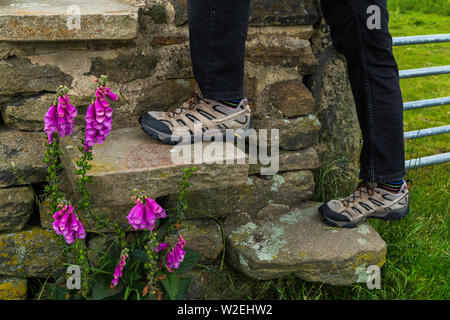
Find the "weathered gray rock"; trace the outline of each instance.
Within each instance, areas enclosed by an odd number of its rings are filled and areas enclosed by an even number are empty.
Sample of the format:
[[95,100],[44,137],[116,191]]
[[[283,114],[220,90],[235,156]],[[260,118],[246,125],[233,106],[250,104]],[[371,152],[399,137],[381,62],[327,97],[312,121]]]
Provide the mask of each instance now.
[[[307,116],[289,119],[274,119],[267,117],[260,119],[255,118],[253,121],[253,127],[257,129],[265,129],[269,130],[274,129],[279,129],[279,145],[281,149],[288,150],[297,150],[309,147],[316,143],[319,131],[321,125],[319,121],[314,115],[311,114]],[[272,138],[268,132],[269,144]]]
[[[320,167],[320,162],[317,153],[313,147],[309,147],[309,148],[301,150],[295,151],[280,151],[279,156],[279,167],[278,172],[290,171],[303,170],[311,170],[316,169]],[[267,167],[258,162],[258,164],[250,164],[249,171],[249,175],[257,174],[261,174],[261,167]]]
[[287,67],[296,67],[301,74],[310,74],[314,73],[317,65],[317,61],[311,49],[310,43],[308,40],[296,38],[296,37],[272,34],[260,34],[257,36],[249,37],[246,44],[246,61],[256,64],[267,66],[273,65]]
[[[96,146],[94,159],[91,163],[92,168],[88,173],[94,181],[89,185],[93,207],[128,205],[134,189],[142,190],[154,198],[177,192],[185,168],[197,167],[190,181],[192,190],[206,189],[214,187],[245,184],[248,173],[248,164],[244,162],[246,155],[231,144],[225,144],[234,151],[229,153],[224,151],[222,155],[212,153],[212,147],[216,146],[224,149],[224,145],[218,142],[208,143],[203,144],[203,152],[196,152],[194,158],[192,154],[194,145],[180,146],[173,146],[162,143],[148,136],[139,128],[126,128],[112,131],[104,144]],[[78,143],[75,137],[63,139],[63,159],[71,185],[76,187],[77,179],[75,173],[77,160],[80,155],[76,147]],[[226,165],[227,161],[232,163]]]
[[43,120],[47,111],[52,104],[54,98],[54,94],[45,94],[39,96],[33,97],[4,105],[1,110],[1,114],[4,122],[7,127],[20,130],[29,131],[36,131],[45,129]]
[[28,187],[20,187],[18,188],[14,188],[0,189],[0,231],[19,231],[24,227],[33,211],[33,205],[35,200],[33,191]]
[[55,276],[62,266],[63,257],[61,248],[58,246],[54,232],[45,230],[39,227],[32,227],[23,231],[8,233],[0,233],[0,274],[4,275],[22,277],[40,277],[45,278],[50,275]]
[[[0,74],[2,75],[0,78],[0,94],[15,94],[25,92],[36,92],[47,91],[54,92],[59,85],[65,85],[70,86],[73,80],[71,76],[63,73],[58,68],[49,65],[41,66],[36,64],[32,64],[28,59],[20,58],[11,58],[4,60],[0,60]],[[4,28],[0,26],[0,30],[4,30]],[[10,30],[15,28],[6,28]]]
[[158,62],[158,58],[152,55],[146,56],[135,53],[134,54],[128,55],[121,54],[117,57],[112,59],[104,59],[100,57],[93,58],[90,73],[96,76],[103,74],[108,75],[108,79],[115,82],[127,82],[148,77],[151,76],[155,67]]
[[[76,7],[69,8],[70,4],[63,0],[47,0],[36,2],[27,0],[13,6],[11,1],[3,2],[0,6],[0,40],[11,41],[32,41],[77,40],[134,39],[138,29],[138,7],[129,5],[125,0],[115,0],[111,1],[101,0],[95,2],[84,0],[76,2]],[[77,25],[77,17],[79,17],[79,25]]]
[[266,87],[269,104],[273,107],[281,111],[282,115],[286,117],[290,117],[306,115],[314,112],[314,107],[315,101],[311,94],[304,84],[299,80],[289,80],[275,83]]
[[386,244],[377,233],[367,222],[354,229],[344,229],[330,228],[320,220],[317,209],[320,204],[314,203],[306,203],[295,209],[289,209],[285,206],[275,205],[269,205],[246,222],[236,219],[225,225],[227,244],[228,261],[238,270],[253,278],[268,280],[282,277],[288,274],[293,274],[307,281],[322,282],[335,285],[346,285],[359,282],[365,282],[367,278],[367,267],[371,265],[381,266],[385,263]]
[[4,131],[0,133],[0,187],[5,187],[19,185],[26,185],[32,183],[36,183],[44,181],[47,173],[47,167],[44,162],[45,146],[46,139],[44,133],[36,132]]
[[[217,260],[223,249],[223,245],[222,232],[219,225],[212,219],[195,219],[191,220],[183,220],[181,224],[184,230],[183,237],[186,241],[186,247],[200,253],[202,256],[200,263],[205,264],[211,263]],[[172,235],[168,237],[168,241],[176,240]]]
[[[186,218],[190,218],[201,217],[207,214],[219,217],[225,217],[232,216],[243,211],[251,215],[257,212],[268,204],[273,203],[295,206],[306,200],[311,199],[314,189],[314,180],[311,171],[290,171],[272,176],[249,176],[246,184],[230,187],[205,190],[190,193],[188,199],[188,207],[192,209],[186,212]],[[175,203],[175,196],[169,196],[169,207],[173,207]]]
[[311,0],[298,1],[294,0],[254,0],[250,2],[251,4],[251,11],[249,23],[254,26],[281,25],[307,25],[314,24],[318,17],[316,10]]
[[25,300],[27,296],[27,292],[28,282],[26,278],[6,277],[0,275],[0,300]]
[[174,21],[175,25],[179,26],[184,24],[187,23],[187,0],[170,0],[174,8],[175,12],[175,17]]
[[[319,135],[319,145],[317,148],[320,158],[324,159],[324,163],[330,163],[342,169],[341,173],[345,181],[356,179],[358,166],[358,157],[360,145],[360,131],[353,96],[348,79],[346,68],[345,60],[342,55],[338,54],[333,48],[330,47],[323,52],[321,57],[317,74],[313,77],[311,83],[313,96],[314,96],[318,106],[318,117],[322,125],[322,129]],[[353,185],[346,182],[345,184]]]

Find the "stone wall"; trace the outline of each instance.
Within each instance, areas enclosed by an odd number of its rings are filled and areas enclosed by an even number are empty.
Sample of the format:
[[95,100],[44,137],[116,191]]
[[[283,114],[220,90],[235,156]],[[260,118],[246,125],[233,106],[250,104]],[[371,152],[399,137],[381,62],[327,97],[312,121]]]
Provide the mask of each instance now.
[[[66,84],[70,89],[69,96],[81,115],[91,100],[92,80],[101,74],[108,74],[110,88],[119,94],[119,100],[114,103],[114,129],[135,140],[143,139],[135,129],[138,116],[147,110],[168,110],[181,104],[195,89],[189,55],[186,0],[156,0],[134,1],[116,0],[111,1],[82,2],[81,30],[64,30],[65,7],[32,6],[25,9],[36,14],[24,17],[20,10],[6,5],[0,5],[0,182],[0,298],[25,298],[26,278],[56,276],[61,257],[51,230],[51,215],[44,199],[38,197],[45,181],[43,117],[50,104],[57,86]],[[203,255],[202,263],[214,263],[222,252],[224,240],[218,224],[209,217],[214,216],[228,226],[224,231],[226,243],[233,249],[227,258],[229,263],[249,276],[266,279],[292,273],[306,280],[343,284],[359,281],[351,271],[366,262],[382,264],[386,247],[380,238],[368,245],[370,237],[379,237],[368,224],[360,233],[345,233],[344,239],[360,239],[360,247],[356,242],[346,248],[338,247],[325,260],[318,258],[325,244],[299,253],[303,258],[294,263],[284,255],[279,257],[275,254],[289,249],[298,239],[292,236],[284,249],[271,233],[266,231],[267,239],[259,239],[270,249],[274,244],[273,263],[259,261],[258,254],[246,258],[242,255],[247,246],[234,242],[238,233],[252,229],[241,227],[256,219],[254,231],[263,212],[270,217],[288,214],[295,209],[297,214],[285,216],[285,222],[319,224],[308,215],[315,205],[304,203],[313,199],[315,186],[314,173],[321,165],[320,159],[328,145],[336,158],[343,154],[350,159],[348,169],[354,172],[359,139],[352,100],[345,69],[345,61],[330,46],[317,3],[311,0],[252,0],[245,67],[245,91],[247,96],[254,99],[253,124],[256,129],[280,129],[280,172],[272,176],[259,176],[259,165],[236,166],[233,172],[240,178],[230,184],[224,170],[205,166],[189,199],[191,208],[201,209],[203,214],[193,210],[187,217],[193,231],[187,237],[188,244]],[[173,203],[179,176],[164,163],[159,163],[157,173],[170,177],[163,181],[166,189],[153,193],[169,206]],[[122,221],[131,205],[120,199],[112,206],[94,204],[94,210],[105,212],[115,221]],[[74,196],[70,168],[71,155],[65,155],[66,172],[61,173],[61,180],[69,198]],[[112,186],[94,182],[93,195],[105,193]],[[318,226],[311,235],[312,241],[327,230]],[[124,172],[108,172],[113,180],[124,179]],[[54,21],[50,23],[45,15],[45,10],[54,10]],[[129,191],[115,185],[117,194],[125,193],[128,200]],[[148,142],[150,150],[161,150],[161,145]],[[284,225],[270,231],[288,232]],[[150,165],[148,175],[155,175],[154,164]],[[325,274],[336,264],[332,278]],[[10,286],[19,289],[4,293]],[[206,177],[211,177],[211,185],[205,182]],[[111,6],[108,13],[101,12]]]

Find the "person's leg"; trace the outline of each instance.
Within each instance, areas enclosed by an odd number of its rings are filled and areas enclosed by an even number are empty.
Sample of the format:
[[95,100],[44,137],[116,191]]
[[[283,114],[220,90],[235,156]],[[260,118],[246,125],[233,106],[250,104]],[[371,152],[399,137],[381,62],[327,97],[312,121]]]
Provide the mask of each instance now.
[[188,16],[191,58],[194,75],[204,98],[215,100],[236,99],[243,99],[244,57],[248,25],[250,0],[188,0]]
[[[360,178],[367,183],[350,199],[338,201],[334,200],[323,206],[321,212],[334,223],[341,226],[354,226],[371,216],[375,217],[394,218],[407,214],[407,189],[402,180],[405,174],[405,164],[403,130],[403,104],[399,83],[398,68],[392,53],[392,39],[389,32],[388,23],[387,0],[321,0],[325,20],[329,26],[334,47],[346,57],[349,77],[355,101],[358,118],[363,136],[363,146],[360,157]],[[399,191],[397,195],[383,197],[383,193],[391,187],[390,191]],[[371,23],[378,20],[380,22],[379,27]],[[380,17],[371,17],[378,12]],[[391,186],[384,189],[385,183]],[[396,185],[400,180],[400,188]]]
[[[243,96],[244,62],[245,47],[248,25],[250,0],[188,0],[188,16],[191,58],[194,76],[202,94],[196,94],[179,108],[171,112],[147,112],[140,117],[139,121],[143,129],[147,134],[164,142],[174,144],[186,137],[186,132],[193,141],[220,133],[225,134],[226,129],[240,129],[245,133],[251,126],[250,117],[251,113],[248,101]],[[195,132],[199,127],[201,128],[200,132]]]

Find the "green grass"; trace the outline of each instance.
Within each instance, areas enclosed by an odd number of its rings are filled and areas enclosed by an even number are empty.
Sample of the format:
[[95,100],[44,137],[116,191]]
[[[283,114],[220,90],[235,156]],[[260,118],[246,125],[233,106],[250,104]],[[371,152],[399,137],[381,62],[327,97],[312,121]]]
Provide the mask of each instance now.
[[[450,163],[409,170],[406,177],[415,182],[411,192],[411,212],[405,220],[394,222],[370,221],[386,242],[388,249],[386,263],[382,270],[381,290],[368,290],[364,284],[341,287],[304,282],[292,276],[272,281],[251,281],[237,275],[227,276],[233,283],[234,292],[229,292],[221,298],[241,298],[244,290],[249,293],[243,298],[254,299],[417,299],[450,299],[450,281],[448,280],[450,267],[449,246],[449,182]],[[402,0],[404,1],[389,1],[391,12],[390,28],[393,36],[401,36],[450,33],[447,16],[424,12],[449,12],[443,5],[449,1]],[[450,44],[430,44],[432,45],[411,46],[394,48],[394,53],[400,68],[405,69],[444,65],[450,65]],[[401,80],[404,101],[409,101],[450,96],[450,75]],[[450,124],[450,106],[445,106],[405,112],[405,131],[414,130]],[[406,155],[407,159],[442,153],[450,151],[449,142],[449,134],[418,139],[406,142]],[[345,196],[346,186],[335,177],[337,168],[325,167],[317,177],[327,176],[327,187],[326,191],[320,189],[317,193],[323,202],[337,196]],[[335,194],[331,195],[329,190],[334,190]],[[422,10],[414,12],[410,8]]]

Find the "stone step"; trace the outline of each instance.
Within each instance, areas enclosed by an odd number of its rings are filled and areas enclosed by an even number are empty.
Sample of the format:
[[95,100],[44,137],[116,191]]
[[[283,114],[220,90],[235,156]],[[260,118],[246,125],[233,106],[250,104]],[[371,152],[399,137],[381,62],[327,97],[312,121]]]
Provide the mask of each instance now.
[[253,216],[244,213],[228,218],[224,226],[227,245],[227,259],[237,269],[250,277],[264,280],[280,278],[291,273],[306,281],[321,282],[336,285],[346,285],[356,283],[366,282],[368,277],[367,268],[372,265],[382,266],[385,262],[386,250],[386,244],[372,226],[366,222],[354,229],[331,228],[324,224],[318,216],[318,208],[320,203],[305,203],[294,209],[281,205],[270,204]]
[[[245,184],[248,177],[249,165],[246,160],[246,154],[238,149],[231,142],[223,144],[218,142],[203,143],[203,152],[196,152],[194,157],[193,145],[187,145],[187,150],[182,151],[183,147],[164,144],[148,136],[139,128],[125,128],[112,131],[103,145],[96,145],[94,151],[94,158],[91,163],[92,167],[88,174],[94,181],[89,186],[93,206],[118,206],[132,203],[130,198],[135,188],[146,193],[155,198],[177,192],[185,168],[197,167],[190,181],[191,185],[190,190],[199,190]],[[80,153],[77,148],[80,144],[75,134],[71,137],[62,139],[63,159],[69,180],[75,190],[78,178],[75,174]],[[176,161],[175,155],[184,155],[190,156],[191,162]],[[223,150],[222,155],[213,153],[211,149],[218,146]],[[203,155],[203,159],[198,157],[199,153]]]
[[[6,0],[0,2],[0,40],[7,41],[53,41],[76,40],[121,40],[132,39],[136,37],[138,28],[138,7],[131,5],[125,0],[79,0],[75,2],[63,0],[44,0],[40,1],[32,0]],[[76,19],[79,13],[79,25]]]

